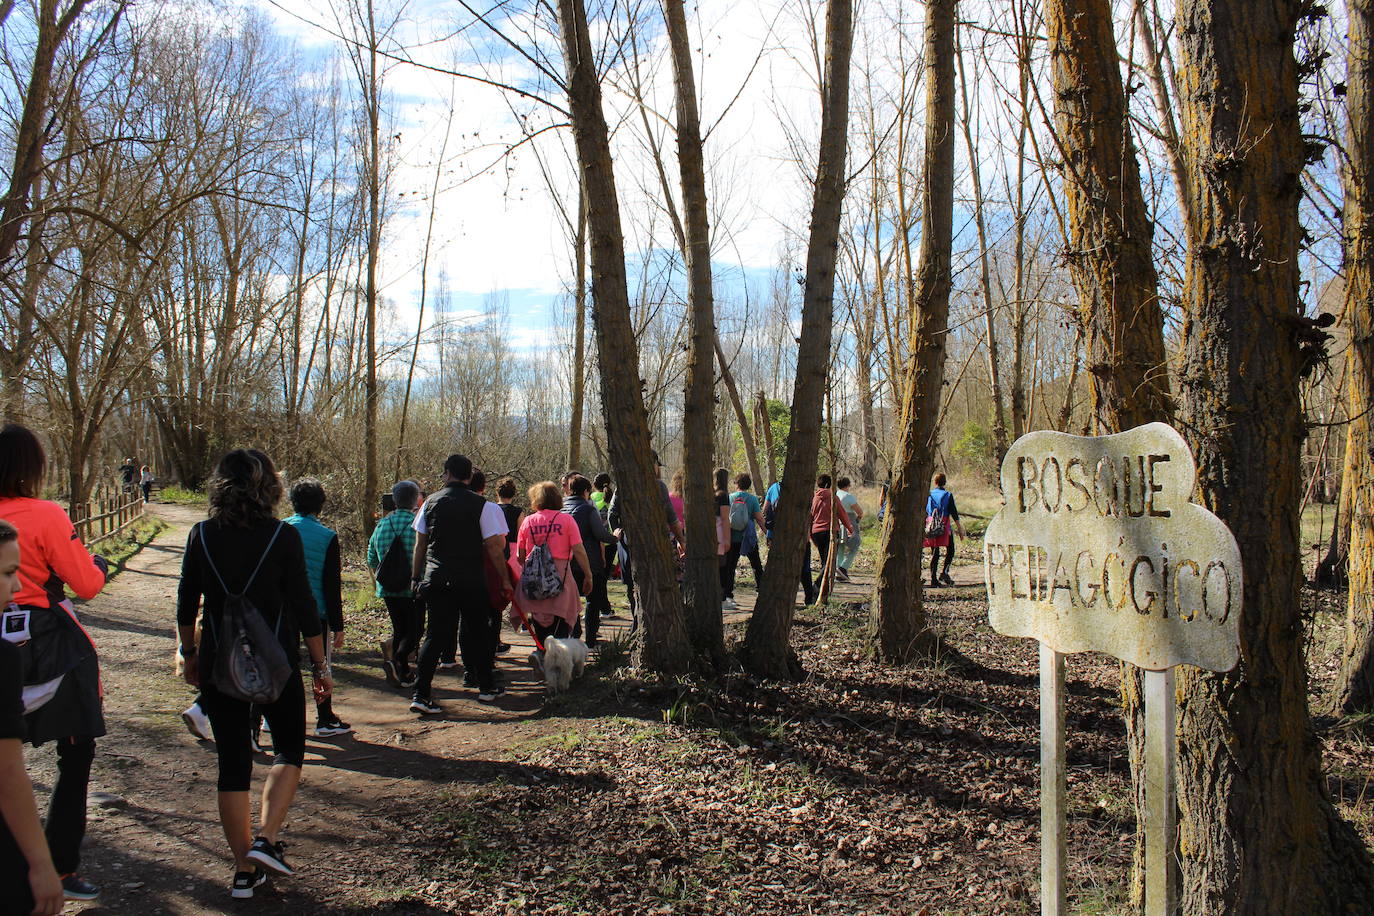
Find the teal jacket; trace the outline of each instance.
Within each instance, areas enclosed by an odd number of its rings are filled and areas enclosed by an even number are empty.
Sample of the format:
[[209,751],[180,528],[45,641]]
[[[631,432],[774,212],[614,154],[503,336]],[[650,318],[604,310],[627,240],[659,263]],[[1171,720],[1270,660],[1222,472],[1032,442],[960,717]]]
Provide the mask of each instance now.
[[[368,545],[367,564],[375,575],[394,539],[400,538],[407,558],[413,558],[416,539],[416,533],[413,527],[416,511],[411,509],[398,509],[380,520],[374,530]],[[375,591],[376,597],[410,597],[410,591],[387,591],[378,583]]]
[[285,519],[285,523],[293,526],[301,536],[310,586],[321,618],[328,621],[330,632],[343,631],[342,604],[341,560],[338,538],[336,532],[319,522],[315,516],[293,515]]

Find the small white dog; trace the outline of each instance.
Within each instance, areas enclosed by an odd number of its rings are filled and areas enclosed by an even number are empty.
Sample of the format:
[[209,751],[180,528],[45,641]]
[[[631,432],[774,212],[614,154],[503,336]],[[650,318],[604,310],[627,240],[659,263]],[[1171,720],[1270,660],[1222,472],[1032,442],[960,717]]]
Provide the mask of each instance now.
[[573,678],[579,676],[583,673],[588,655],[588,647],[582,640],[574,638],[559,638],[551,637],[545,640],[545,650],[542,662],[547,687],[550,694],[558,694],[568,690]]

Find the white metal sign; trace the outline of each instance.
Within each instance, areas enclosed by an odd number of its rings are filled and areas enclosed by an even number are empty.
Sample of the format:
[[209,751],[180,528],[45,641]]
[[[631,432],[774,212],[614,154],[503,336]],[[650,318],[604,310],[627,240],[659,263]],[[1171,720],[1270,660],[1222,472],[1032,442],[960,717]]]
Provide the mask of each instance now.
[[1083,437],[1043,430],[1022,436],[1009,450],[1000,469],[1004,506],[989,524],[983,543],[991,627],[1003,635],[1034,638],[1041,643],[1042,806],[1042,913],[1064,913],[1064,653],[1102,651],[1145,669],[1147,820],[1146,913],[1171,915],[1177,910],[1174,798],[1175,719],[1173,666],[1185,663],[1220,672],[1236,665],[1243,581],[1240,553],[1234,536],[1212,512],[1189,501],[1196,484],[1196,466],[1185,440],[1168,424],[1152,423],[1112,436]]

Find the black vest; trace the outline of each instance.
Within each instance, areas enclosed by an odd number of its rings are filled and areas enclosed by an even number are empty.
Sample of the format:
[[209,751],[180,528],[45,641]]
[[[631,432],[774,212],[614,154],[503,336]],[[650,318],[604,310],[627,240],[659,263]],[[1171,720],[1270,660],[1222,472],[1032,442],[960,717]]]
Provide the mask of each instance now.
[[484,550],[480,519],[486,500],[460,484],[451,484],[427,498],[422,510],[427,530],[426,581],[442,584],[471,585],[484,583]]

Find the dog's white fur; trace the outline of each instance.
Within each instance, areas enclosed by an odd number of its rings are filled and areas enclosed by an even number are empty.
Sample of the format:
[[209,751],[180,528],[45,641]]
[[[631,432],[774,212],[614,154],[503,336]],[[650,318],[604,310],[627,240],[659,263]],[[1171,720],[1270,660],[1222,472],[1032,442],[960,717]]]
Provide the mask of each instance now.
[[552,637],[545,640],[545,651],[543,659],[543,666],[548,693],[555,694],[567,691],[573,678],[579,676],[583,673],[588,655],[588,648],[582,640],[573,638],[556,638]]

